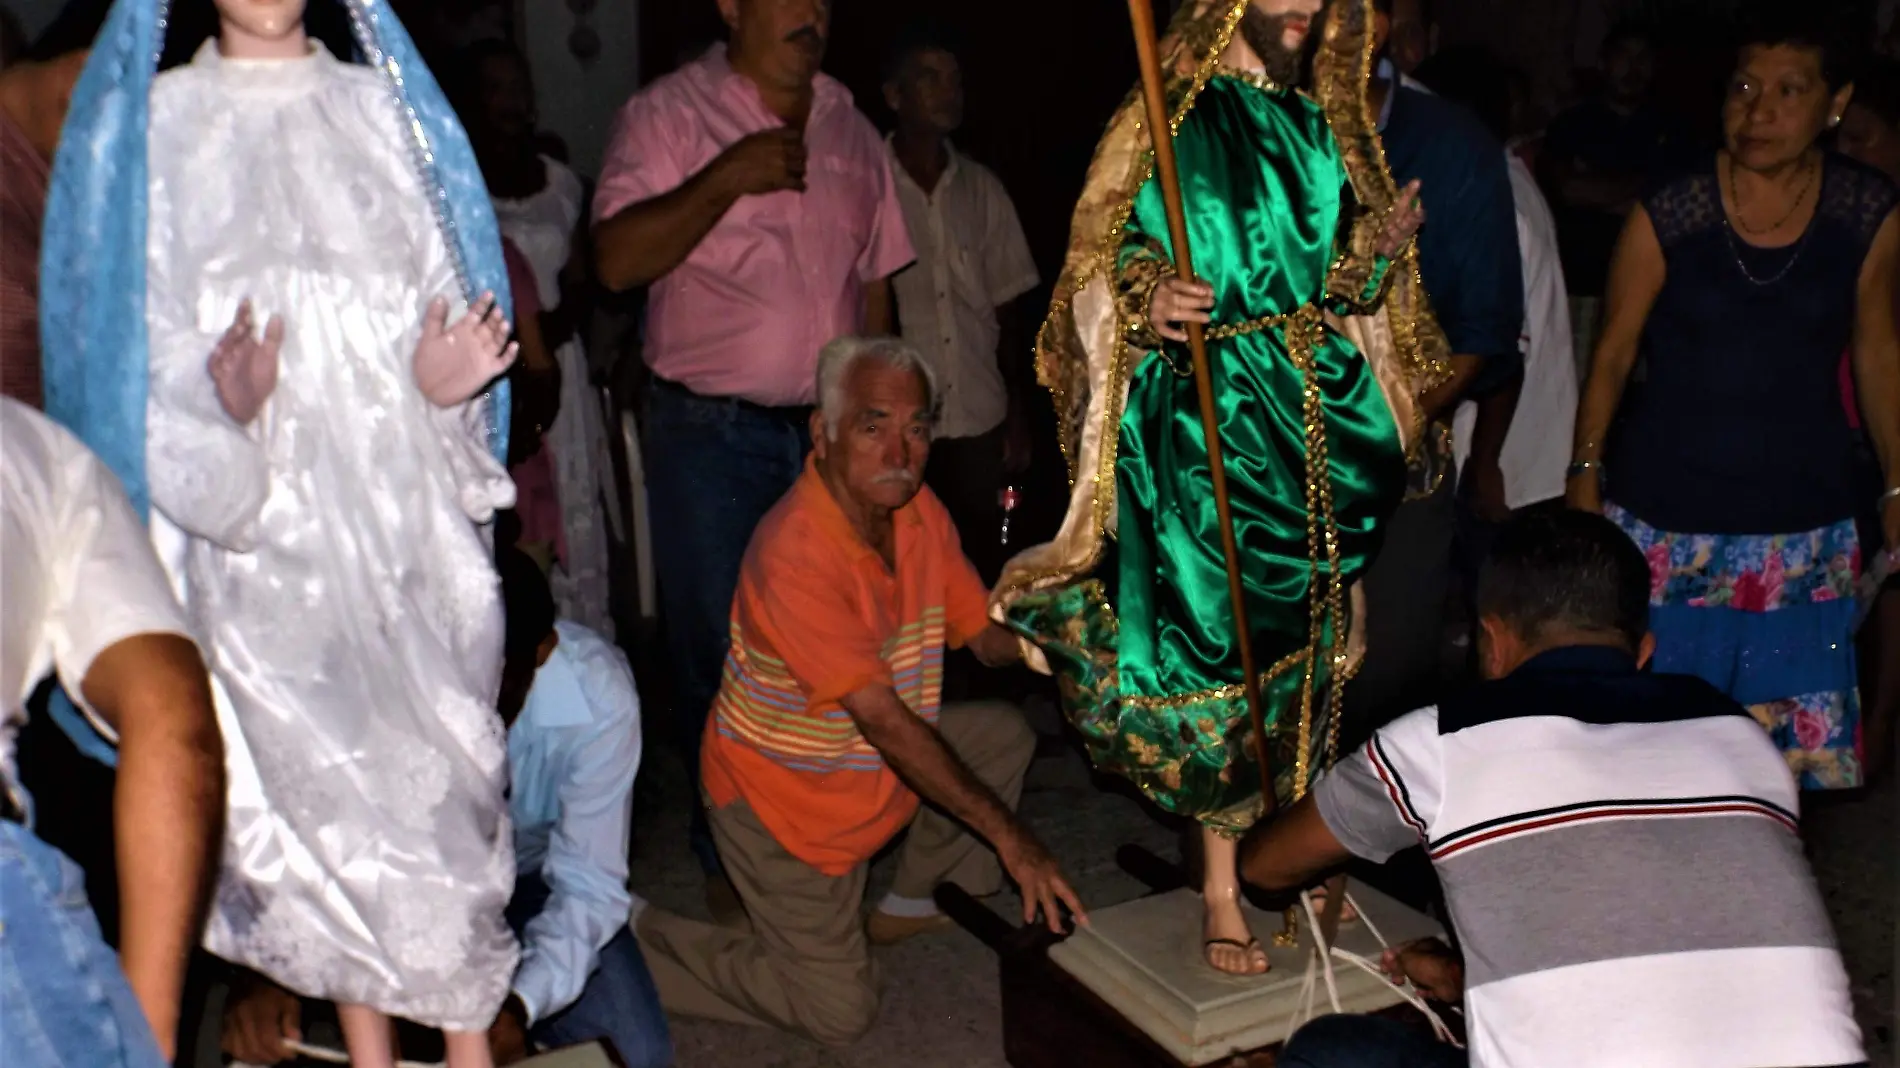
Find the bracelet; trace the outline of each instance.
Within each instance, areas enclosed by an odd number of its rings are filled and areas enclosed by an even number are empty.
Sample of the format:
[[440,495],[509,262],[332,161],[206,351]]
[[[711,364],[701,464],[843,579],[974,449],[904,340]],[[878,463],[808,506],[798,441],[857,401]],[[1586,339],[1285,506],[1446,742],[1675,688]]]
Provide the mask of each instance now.
[[1576,460],[1569,465],[1566,471],[1566,479],[1573,479],[1589,471],[1595,470],[1600,472],[1603,468],[1603,464],[1596,460]]

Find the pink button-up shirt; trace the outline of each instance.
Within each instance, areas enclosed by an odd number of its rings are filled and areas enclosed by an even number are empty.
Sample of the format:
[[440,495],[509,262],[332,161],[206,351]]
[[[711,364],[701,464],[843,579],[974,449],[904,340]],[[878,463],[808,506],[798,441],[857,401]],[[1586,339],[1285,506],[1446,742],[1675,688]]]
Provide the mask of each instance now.
[[[654,284],[650,296],[644,357],[655,374],[706,396],[735,397],[774,407],[814,402],[816,354],[830,339],[862,329],[864,283],[889,276],[914,258],[882,141],[841,84],[820,73],[805,134],[808,152],[807,189],[743,197],[737,201],[681,264]],[[755,85],[729,67],[723,45],[639,92],[621,109],[593,204],[596,221],[677,188],[735,142],[750,134],[785,125],[764,107]]]

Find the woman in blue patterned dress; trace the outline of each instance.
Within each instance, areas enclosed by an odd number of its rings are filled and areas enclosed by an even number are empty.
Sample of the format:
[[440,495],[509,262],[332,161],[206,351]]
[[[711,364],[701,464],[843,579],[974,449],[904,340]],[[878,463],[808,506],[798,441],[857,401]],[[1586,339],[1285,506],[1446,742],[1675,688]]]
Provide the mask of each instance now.
[[[1724,110],[1725,148],[1697,170],[1655,188],[1631,214],[1612,270],[1606,321],[1580,411],[1568,494],[1571,505],[1605,512],[1626,530],[1649,557],[1658,670],[1700,674],[1744,704],[1775,738],[1804,788],[1860,786],[1859,709],[1853,641],[1854,587],[1865,553],[1854,520],[1868,507],[1838,386],[1839,354],[1851,347],[1858,397],[1889,488],[1900,482],[1900,356],[1891,297],[1900,231],[1895,187],[1880,173],[1816,147],[1823,131],[1837,124],[1853,90],[1839,49],[1800,12],[1780,13],[1742,46]],[[1900,545],[1900,494],[1890,489],[1879,501],[1885,549]],[[1630,381],[1640,354],[1644,381]]]

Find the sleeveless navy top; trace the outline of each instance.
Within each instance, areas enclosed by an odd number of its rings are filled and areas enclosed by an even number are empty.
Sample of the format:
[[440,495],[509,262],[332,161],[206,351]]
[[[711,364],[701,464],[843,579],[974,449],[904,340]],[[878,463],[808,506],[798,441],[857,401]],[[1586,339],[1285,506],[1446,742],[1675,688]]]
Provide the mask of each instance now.
[[1825,158],[1819,204],[1809,229],[1792,245],[1777,250],[1751,247],[1729,226],[1712,158],[1704,168],[1654,189],[1643,201],[1663,249],[1667,274],[1641,337],[1642,382],[1632,380],[1606,452],[1608,497],[1653,527],[1681,533],[1760,534],[1805,532],[1849,519],[1863,509],[1852,437],[1840,394],[1838,369],[1854,333],[1860,272],[1873,239],[1900,195],[1883,174],[1831,152]]

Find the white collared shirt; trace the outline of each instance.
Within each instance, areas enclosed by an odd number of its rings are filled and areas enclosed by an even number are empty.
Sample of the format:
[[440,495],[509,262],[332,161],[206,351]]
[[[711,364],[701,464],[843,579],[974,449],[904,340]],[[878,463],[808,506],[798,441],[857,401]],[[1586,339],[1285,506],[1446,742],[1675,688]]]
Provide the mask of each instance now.
[[991,171],[946,145],[949,162],[933,190],[925,192],[891,151],[891,170],[917,261],[892,277],[901,336],[930,360],[937,372],[941,405],[938,438],[974,437],[997,427],[1008,414],[1008,392],[998,361],[999,326],[996,310],[1035,286],[1039,278],[1015,209],[999,178]]

